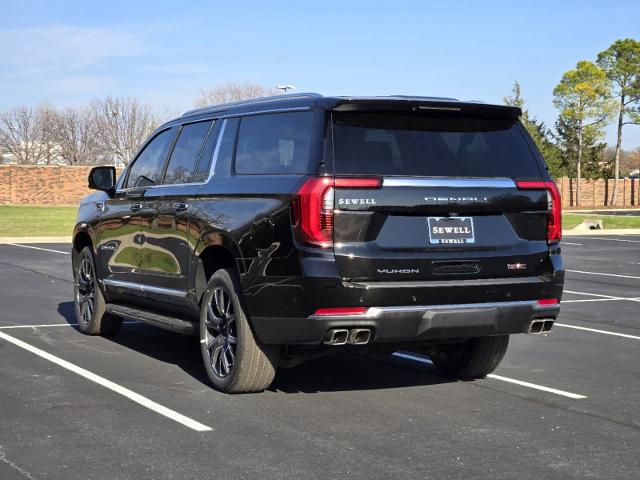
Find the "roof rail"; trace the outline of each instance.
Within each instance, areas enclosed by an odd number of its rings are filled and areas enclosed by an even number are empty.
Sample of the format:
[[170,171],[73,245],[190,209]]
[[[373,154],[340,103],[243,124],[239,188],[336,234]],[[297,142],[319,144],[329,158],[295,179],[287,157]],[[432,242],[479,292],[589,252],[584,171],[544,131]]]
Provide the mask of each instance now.
[[259,97],[243,100],[219,104],[193,109],[185,112],[182,116],[195,115],[193,114],[208,112],[208,111],[224,109],[228,107],[248,104],[259,103],[284,99],[297,98],[318,98],[323,96],[317,93],[293,93],[291,94],[286,94],[263,97]]

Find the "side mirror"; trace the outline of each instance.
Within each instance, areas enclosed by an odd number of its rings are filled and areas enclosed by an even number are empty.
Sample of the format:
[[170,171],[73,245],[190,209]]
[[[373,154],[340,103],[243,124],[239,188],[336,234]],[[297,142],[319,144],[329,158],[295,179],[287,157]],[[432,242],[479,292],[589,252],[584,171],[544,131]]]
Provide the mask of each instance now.
[[91,169],[88,178],[88,184],[89,188],[107,192],[111,195],[115,191],[116,175],[115,167],[111,166],[99,166]]

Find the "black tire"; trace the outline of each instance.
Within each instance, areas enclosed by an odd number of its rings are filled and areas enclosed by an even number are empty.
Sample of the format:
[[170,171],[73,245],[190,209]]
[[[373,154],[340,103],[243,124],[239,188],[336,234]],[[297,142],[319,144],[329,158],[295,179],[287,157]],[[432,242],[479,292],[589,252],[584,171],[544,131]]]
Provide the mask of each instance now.
[[78,255],[76,265],[74,265],[74,297],[75,313],[79,330],[86,334],[93,335],[112,336],[117,334],[122,324],[122,318],[106,312],[105,307],[105,300],[97,280],[94,257],[90,247],[84,247]]
[[509,335],[492,336],[473,338],[463,343],[449,346],[432,352],[431,357],[434,365],[445,374],[461,379],[468,379],[483,378],[497,368],[506,352],[509,340]]
[[200,342],[203,361],[209,378],[215,389],[228,393],[240,393],[261,392],[270,386],[275,376],[278,347],[259,344],[255,338],[247,318],[241,297],[241,290],[237,276],[232,270],[220,269],[211,276],[201,302],[200,327]]

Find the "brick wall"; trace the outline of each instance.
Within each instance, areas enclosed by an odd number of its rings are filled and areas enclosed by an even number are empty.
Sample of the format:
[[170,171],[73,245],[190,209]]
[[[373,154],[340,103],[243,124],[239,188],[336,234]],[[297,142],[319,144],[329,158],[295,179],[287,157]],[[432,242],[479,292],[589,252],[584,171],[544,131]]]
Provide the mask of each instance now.
[[[614,180],[610,179],[583,180],[581,182],[581,203],[580,207],[592,207],[613,206],[611,202]],[[638,207],[640,204],[640,179],[636,178],[632,179],[627,178],[618,180],[618,194],[615,207]],[[557,184],[561,194],[563,206],[576,206],[576,181],[565,177],[557,180]]]
[[[90,167],[48,166],[28,166],[4,165],[0,168],[0,204],[29,205],[77,205],[81,198],[91,192],[87,187],[87,178]],[[613,179],[599,179],[597,180],[582,180],[582,207],[599,207],[609,205],[613,186]],[[638,207],[640,203],[640,179],[619,179],[619,193],[616,206],[633,206]],[[575,206],[575,181],[568,178],[560,178],[557,182],[563,201],[563,206]]]
[[4,165],[0,168],[0,204],[27,205],[77,205],[82,197],[89,193],[87,177],[91,167],[49,166],[28,166]]

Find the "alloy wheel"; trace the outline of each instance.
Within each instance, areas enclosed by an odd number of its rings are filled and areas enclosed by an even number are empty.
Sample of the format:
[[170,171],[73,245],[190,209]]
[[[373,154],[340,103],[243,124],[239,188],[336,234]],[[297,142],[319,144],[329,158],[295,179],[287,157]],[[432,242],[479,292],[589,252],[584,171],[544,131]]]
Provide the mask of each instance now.
[[93,265],[90,259],[86,257],[81,260],[76,279],[76,301],[80,314],[80,320],[85,324],[89,324],[93,315],[95,304],[96,285]]
[[237,344],[236,325],[235,310],[229,294],[221,287],[216,287],[207,305],[205,340],[209,362],[214,372],[218,377],[223,378],[228,376],[234,364]]

